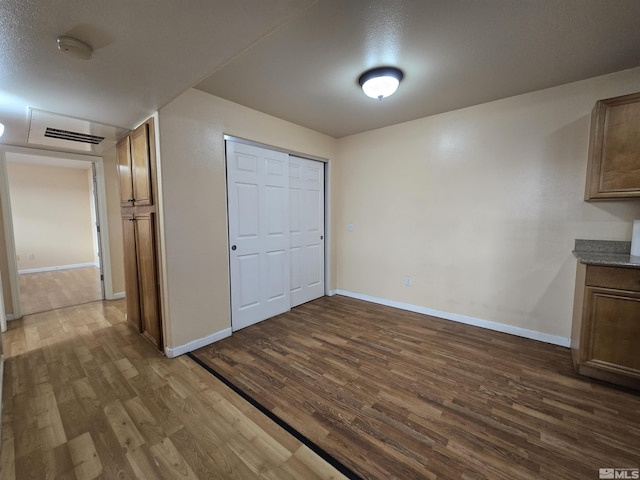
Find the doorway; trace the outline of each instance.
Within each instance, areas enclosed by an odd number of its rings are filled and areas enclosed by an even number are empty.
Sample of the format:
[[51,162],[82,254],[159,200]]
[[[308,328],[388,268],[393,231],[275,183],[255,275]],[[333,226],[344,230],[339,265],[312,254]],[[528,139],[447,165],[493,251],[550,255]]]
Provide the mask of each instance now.
[[87,161],[45,157],[18,153],[6,153],[6,171],[12,224],[21,314],[31,314],[104,299],[104,291],[99,230],[100,226],[97,202],[95,175],[95,165]]

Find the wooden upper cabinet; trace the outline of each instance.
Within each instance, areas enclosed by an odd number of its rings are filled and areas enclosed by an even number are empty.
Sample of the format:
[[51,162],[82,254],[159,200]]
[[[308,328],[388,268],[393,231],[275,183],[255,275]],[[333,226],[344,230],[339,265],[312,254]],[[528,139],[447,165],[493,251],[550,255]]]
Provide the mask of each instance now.
[[145,122],[120,141],[117,146],[118,168],[120,183],[120,192],[121,206],[147,206],[153,204],[152,192],[151,169],[150,135],[149,122]]
[[144,123],[134,130],[131,134],[131,147],[133,187],[134,204],[137,206],[152,205],[151,188],[151,177],[148,123]]
[[118,170],[120,193],[120,200],[121,206],[133,206],[132,173],[131,150],[130,146],[131,144],[129,135],[119,141],[117,145],[117,152]]
[[640,198],[640,93],[598,101],[592,111],[588,166],[585,200],[625,198]]

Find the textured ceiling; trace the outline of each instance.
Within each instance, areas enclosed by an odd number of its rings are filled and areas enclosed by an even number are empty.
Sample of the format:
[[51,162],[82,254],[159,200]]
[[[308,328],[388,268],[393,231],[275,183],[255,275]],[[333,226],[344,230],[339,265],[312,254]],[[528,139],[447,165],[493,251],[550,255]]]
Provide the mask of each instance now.
[[[25,146],[28,127],[28,107],[130,129],[278,26],[307,9],[316,0],[156,0],[152,1],[130,0],[90,1],[82,0],[5,0],[0,3],[0,121],[7,126],[1,143]],[[62,35],[74,36],[94,47],[92,60],[78,60],[57,51],[56,38]]]
[[[198,85],[198,89],[337,137],[342,136],[634,67],[640,65],[640,0],[320,0],[302,15],[274,32],[234,59]],[[357,78],[366,69],[383,65],[397,66],[404,71],[405,77],[397,93],[381,101],[369,99],[358,89]]]
[[[0,121],[7,126],[0,143],[26,146],[29,107],[130,129],[188,88],[197,85],[199,89],[337,137],[640,65],[640,0],[191,0],[182,3],[175,0],[112,0],[108,2],[20,0],[0,2]],[[382,101],[371,100],[360,92],[356,79],[365,69],[381,65],[398,65],[406,75],[396,95]],[[95,47],[92,60],[76,60],[57,51],[55,39],[61,35],[75,36]]]

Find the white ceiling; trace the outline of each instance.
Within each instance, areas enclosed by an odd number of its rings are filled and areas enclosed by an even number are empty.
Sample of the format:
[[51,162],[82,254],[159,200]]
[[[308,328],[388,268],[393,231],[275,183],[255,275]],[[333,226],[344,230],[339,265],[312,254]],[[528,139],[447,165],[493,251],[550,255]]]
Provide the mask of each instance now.
[[[90,1],[82,0],[45,1],[40,0],[8,0],[0,2],[0,122],[7,126],[1,144],[26,145],[28,125],[28,107],[130,129],[181,93],[213,72],[227,61],[284,22],[308,8],[316,0],[155,0],[151,1],[131,0]],[[77,37],[94,48],[92,60],[79,60],[57,51],[56,38],[62,35]]]
[[[337,137],[441,112],[616,71],[640,65],[640,0],[190,0],[186,3],[173,0],[112,0],[108,2],[20,0],[0,2],[0,121],[7,126],[1,144],[27,145],[28,107],[130,129],[191,86]],[[381,65],[397,65],[406,75],[396,95],[382,101],[371,100],[360,92],[356,79],[365,69]],[[76,60],[57,51],[56,38],[61,35],[72,35],[95,47],[92,60]]]
[[[640,0],[320,0],[304,14],[259,42],[199,84],[197,88],[247,106],[337,137],[342,136],[634,67],[640,65]],[[369,99],[360,90],[356,80],[366,69],[385,65],[397,66],[404,71],[405,77],[395,95],[381,101]]]

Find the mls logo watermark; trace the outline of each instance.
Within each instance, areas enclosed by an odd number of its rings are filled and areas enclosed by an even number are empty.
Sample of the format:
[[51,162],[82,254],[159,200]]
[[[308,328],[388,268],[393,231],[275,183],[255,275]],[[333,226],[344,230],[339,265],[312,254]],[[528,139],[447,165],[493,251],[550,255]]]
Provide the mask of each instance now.
[[599,468],[599,479],[640,479],[640,468]]

